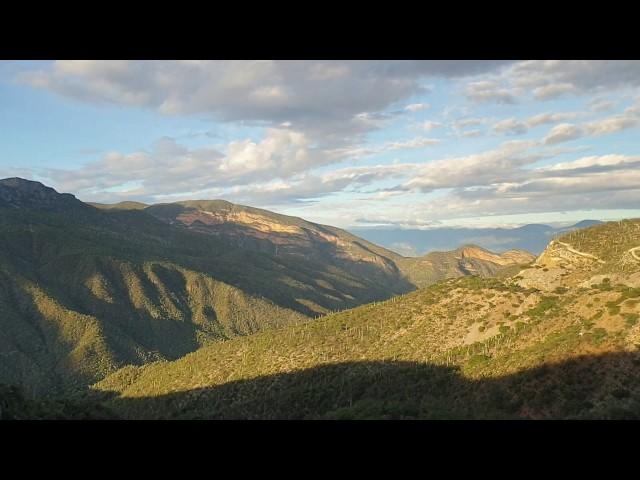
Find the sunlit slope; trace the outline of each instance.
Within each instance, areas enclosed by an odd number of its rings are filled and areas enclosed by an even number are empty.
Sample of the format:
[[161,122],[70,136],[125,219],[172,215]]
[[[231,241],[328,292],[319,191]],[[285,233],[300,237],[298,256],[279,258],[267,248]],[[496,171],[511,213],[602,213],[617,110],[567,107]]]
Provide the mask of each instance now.
[[[428,288],[383,302],[331,315],[311,323],[269,331],[207,347],[174,362],[163,362],[122,369],[94,386],[99,391],[117,394],[104,404],[119,414],[131,418],[592,418],[633,418],[640,413],[640,378],[638,373],[640,338],[640,289],[603,278],[601,282],[571,283],[551,291],[519,285],[520,277],[502,280],[466,277],[439,283]],[[591,270],[589,265],[572,265],[571,275],[601,275],[600,270]],[[616,237],[627,244],[620,227],[610,223],[610,243],[616,250]],[[640,271],[640,265],[618,274],[627,278]],[[618,265],[620,257],[612,256],[609,260]]]
[[[293,310],[281,307],[260,296],[250,295],[206,272],[185,267],[183,263],[141,254],[138,258],[107,249],[100,253],[78,244],[81,251],[73,252],[74,241],[67,242],[62,254],[51,241],[54,231],[42,232],[35,228],[13,245],[9,234],[2,237],[4,247],[0,256],[0,377],[3,383],[22,385],[31,393],[48,393],[64,388],[79,387],[93,382],[122,365],[142,363],[161,358],[175,359],[209,342],[253,333],[261,329],[304,321],[306,317]],[[23,258],[26,249],[31,253]]]
[[470,245],[452,251],[436,252],[417,258],[404,257],[343,230],[335,227],[313,223],[300,218],[284,215],[256,208],[233,204],[222,200],[207,201],[190,201],[156,205],[146,208],[146,212],[167,223],[213,236],[233,245],[247,249],[271,254],[285,262],[293,262],[300,265],[321,265],[332,270],[335,278],[348,274],[357,276],[373,288],[384,288],[393,293],[406,293],[417,287],[427,286],[444,279],[467,275],[494,276],[509,268],[530,262],[535,258],[527,252],[514,250],[500,254],[495,254],[479,247]]
[[612,283],[622,283],[631,287],[640,287],[640,219],[606,223],[572,232],[555,238],[534,263],[520,273],[519,284],[526,287],[533,287],[549,291],[559,287],[576,286],[588,286],[605,281]]
[[445,279],[471,275],[483,277],[503,277],[518,271],[520,267],[530,263],[536,258],[527,252],[519,250],[513,250],[498,254],[489,251],[474,245],[469,245],[455,250],[443,252],[433,252],[421,257],[404,257],[396,261],[398,266],[410,282],[419,287],[424,287]]
[[[194,202],[148,207],[127,203],[96,208],[41,184],[21,179],[0,180],[0,355],[0,383],[20,385],[30,395],[57,393],[80,389],[126,364],[138,365],[158,359],[176,359],[210,342],[254,333],[263,329],[299,323],[324,313],[349,308],[413,290],[415,286],[397,265],[403,258],[341,230],[249,207],[239,207],[224,201]],[[443,276],[454,276],[461,273],[442,271]]]

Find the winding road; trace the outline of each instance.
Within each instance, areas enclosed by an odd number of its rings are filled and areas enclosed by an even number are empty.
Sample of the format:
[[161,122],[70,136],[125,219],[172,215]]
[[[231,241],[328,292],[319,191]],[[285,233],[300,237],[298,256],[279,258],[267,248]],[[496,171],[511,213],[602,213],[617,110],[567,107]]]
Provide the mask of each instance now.
[[[583,252],[579,251],[575,249],[570,245],[566,243],[558,241],[556,241],[556,243],[563,246],[569,251],[577,255],[591,259],[599,262],[600,263],[605,264],[606,262],[599,258],[593,255]],[[632,255],[637,259],[640,260],[640,258],[635,256],[635,255],[632,251]],[[635,248],[640,249],[640,246]]]
[[[571,252],[577,255],[591,259],[599,262],[600,263],[604,264],[607,263],[594,255],[579,251],[575,249],[569,244],[562,242],[556,240],[555,243],[561,245]],[[635,252],[640,251],[640,245],[627,250],[636,261],[640,261],[640,255]]]

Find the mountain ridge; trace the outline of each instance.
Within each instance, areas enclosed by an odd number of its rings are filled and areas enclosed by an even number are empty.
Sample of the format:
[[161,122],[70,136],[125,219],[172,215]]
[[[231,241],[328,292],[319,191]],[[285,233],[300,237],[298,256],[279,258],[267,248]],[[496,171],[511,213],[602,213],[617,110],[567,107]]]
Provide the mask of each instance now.
[[475,243],[494,252],[500,252],[512,249],[521,249],[537,255],[541,253],[552,238],[573,229],[583,228],[593,225],[603,223],[598,220],[583,220],[573,225],[564,227],[555,227],[543,224],[530,224],[513,228],[497,227],[491,228],[457,227],[436,227],[429,229],[407,229],[383,227],[351,227],[347,229],[357,235],[391,250],[411,256],[420,256],[435,251],[457,248],[465,244]]
[[[451,275],[491,274],[503,266],[476,259],[463,258],[459,253],[444,253],[426,265],[415,264],[413,273],[432,272],[427,275],[408,275],[396,262],[415,263],[339,229],[265,211],[221,202],[127,209],[99,209],[36,182],[11,180],[0,182],[5,200],[0,206],[0,351],[8,352],[0,365],[0,382],[27,385],[30,394],[52,394],[80,389],[124,365],[140,365],[155,360],[173,360],[210,343],[290,324],[303,323],[324,314],[390,298]],[[221,206],[223,213],[195,211],[195,215],[212,221],[191,228],[194,222],[175,221],[166,213],[194,215],[193,206]],[[232,222],[218,222],[216,216],[238,211],[242,216]],[[440,262],[449,262],[452,266],[438,269]]]
[[[581,274],[560,289],[540,289],[522,284],[520,275],[501,280],[470,277],[451,279],[392,299],[323,317],[313,322],[235,339],[217,348],[206,347],[176,361],[123,369],[93,386],[96,402],[122,418],[199,419],[378,419],[382,418],[587,419],[640,419],[640,376],[636,375],[640,357],[640,283],[631,286],[600,278],[603,268],[622,277],[640,275],[640,260],[627,266],[628,245],[640,243],[640,220],[610,223],[567,234],[557,240],[604,259],[605,265],[589,258],[583,262],[568,256],[562,266],[570,275]],[[551,244],[539,261],[553,255],[557,244]],[[584,275],[593,280],[584,284],[579,281]],[[618,239],[611,249],[611,242],[601,243],[605,239]]]

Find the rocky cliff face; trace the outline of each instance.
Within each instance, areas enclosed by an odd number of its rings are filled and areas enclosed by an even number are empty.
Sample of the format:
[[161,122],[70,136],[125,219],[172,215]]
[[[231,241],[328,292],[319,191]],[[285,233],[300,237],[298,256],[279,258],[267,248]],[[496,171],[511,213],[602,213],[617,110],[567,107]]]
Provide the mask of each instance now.
[[[376,280],[383,284],[393,284],[401,281],[401,275],[394,261],[399,255],[370,243],[338,228],[316,224],[299,218],[282,215],[260,209],[232,204],[225,200],[183,202],[149,207],[146,212],[165,222],[202,233],[214,236],[235,246],[266,253],[287,260],[304,262],[308,261],[344,269],[357,275],[364,275]],[[397,291],[405,291],[410,287],[406,285]]]
[[396,292],[403,292],[412,287],[423,287],[446,278],[468,275],[491,276],[506,268],[528,263],[535,258],[527,252],[515,249],[498,255],[482,248],[472,245],[448,252],[434,252],[423,257],[403,257],[335,227],[316,224],[302,219],[278,214],[264,210],[232,204],[225,200],[183,202],[149,207],[145,211],[166,222],[220,238],[236,246],[270,254],[280,258],[303,262],[310,261],[332,266],[386,285],[397,285]]

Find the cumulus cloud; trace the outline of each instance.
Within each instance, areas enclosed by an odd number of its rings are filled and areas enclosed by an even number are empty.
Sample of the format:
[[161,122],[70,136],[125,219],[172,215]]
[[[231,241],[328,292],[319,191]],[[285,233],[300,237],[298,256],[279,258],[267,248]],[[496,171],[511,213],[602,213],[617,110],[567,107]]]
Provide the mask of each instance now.
[[[356,116],[362,112],[378,112],[395,103],[427,90],[420,79],[432,76],[453,78],[490,71],[510,62],[497,61],[260,61],[59,61],[23,72],[19,78],[30,85],[86,102],[105,103],[151,108],[166,114],[183,114],[204,113],[226,121],[261,121],[273,126],[289,121],[294,128],[314,137],[321,137],[328,133],[336,134],[335,142],[346,133],[355,134],[376,126],[356,121]],[[410,110],[424,108],[427,104],[412,104]]]
[[[493,178],[483,178],[456,186],[445,195],[416,205],[412,213],[420,212],[421,217],[432,220],[467,217],[477,215],[498,215],[541,212],[581,210],[587,207],[608,209],[637,208],[640,196],[640,157],[619,155],[587,156],[570,162],[557,163],[553,165],[524,170],[525,164],[513,165],[511,174]],[[491,156],[497,155],[494,151]]]
[[559,84],[550,84],[535,88],[533,92],[534,97],[540,100],[548,100],[559,96],[566,93],[575,92],[576,88],[572,84],[568,83],[561,83]]
[[574,92],[592,92],[632,86],[640,86],[640,62],[635,60],[553,60],[551,61],[533,61],[521,62],[513,67],[510,73],[517,79],[523,80],[525,77],[530,84],[544,84],[552,91],[551,85],[560,86],[555,88],[557,93]]
[[612,110],[615,106],[614,102],[609,100],[600,98],[592,99],[588,104],[591,111],[596,112],[604,112]]
[[[482,135],[483,131],[477,128],[471,128],[472,127],[478,127],[490,123],[491,119],[488,118],[470,117],[460,118],[455,120],[451,123],[451,127],[457,136],[465,138],[478,137]],[[468,131],[464,129],[470,128]]]
[[580,127],[572,124],[567,123],[563,123],[553,127],[549,133],[544,139],[544,144],[555,144],[570,141],[582,137],[584,134]]
[[582,114],[578,112],[559,112],[557,113],[544,113],[532,116],[525,120],[525,124],[530,128],[545,124],[564,122],[577,118]]
[[527,133],[528,129],[526,124],[514,118],[510,118],[498,122],[493,125],[493,131],[496,133],[510,135],[518,135]]
[[[79,169],[50,169],[39,172],[59,189],[76,193],[85,200],[112,200],[120,196],[150,201],[185,197],[220,197],[255,205],[298,204],[342,192],[358,193],[375,210],[385,201],[385,210],[405,214],[407,198],[426,198],[408,220],[430,222],[439,218],[512,212],[519,213],[593,205],[623,208],[640,200],[639,158],[619,155],[590,156],[536,168],[537,161],[576,151],[562,145],[574,139],[612,134],[637,127],[640,117],[638,102],[619,113],[600,118],[592,112],[607,112],[615,106],[608,98],[616,90],[640,88],[640,62],[558,61],[497,62],[347,61],[211,61],[129,62],[60,61],[27,70],[20,78],[24,83],[84,102],[124,105],[149,109],[168,115],[197,115],[217,121],[237,122],[265,129],[261,139],[242,137],[214,147],[188,147],[172,138],[159,139],[151,148],[131,153],[111,152]],[[458,138],[479,137],[488,132],[519,136],[538,126],[547,125],[547,135],[541,140],[507,142],[479,153],[431,159],[429,153],[441,140],[420,135],[413,138],[366,135],[390,125],[396,127],[399,119],[407,119],[414,133],[429,132],[447,125]],[[420,123],[415,113],[428,109],[424,79],[435,76],[453,79],[469,102],[446,109],[442,117]],[[581,112],[550,112],[516,118],[514,112],[495,119],[493,112],[505,111],[523,100],[551,100],[567,94],[593,96]],[[411,149],[423,162],[353,167],[338,163]],[[500,103],[483,112],[481,103]],[[452,152],[464,152],[463,148],[452,145]],[[206,130],[197,134],[201,139],[210,135]],[[345,201],[344,211],[355,209]],[[398,199],[397,207],[387,206]],[[488,134],[487,143],[496,140]]]
[[626,114],[624,115],[617,115],[609,117],[589,123],[584,127],[589,135],[598,136],[614,133],[634,127],[638,125],[639,119],[635,116]]
[[235,187],[226,193],[226,197],[232,200],[265,205],[275,205],[308,200],[329,195],[349,189],[359,189],[381,180],[406,177],[411,175],[419,166],[415,164],[394,164],[390,165],[379,165],[360,167],[349,167],[333,171],[323,175],[305,174],[294,177],[286,181],[275,181],[255,185]]
[[245,183],[273,177],[288,178],[312,167],[336,161],[340,158],[323,152],[314,151],[305,135],[291,129],[268,129],[264,138],[258,142],[247,139],[230,143],[224,152],[210,147],[190,149],[167,137],[156,141],[150,150],[125,154],[117,152],[108,153],[101,159],[74,170],[48,169],[44,174],[62,189],[92,196],[117,189],[139,197],[174,193],[199,191],[211,188]]
[[558,172],[581,171],[603,171],[607,170],[632,167],[640,163],[640,156],[629,156],[614,154],[609,155],[595,156],[588,156],[569,162],[561,162],[545,167],[538,168],[536,172],[550,172],[554,174]]
[[476,129],[474,130],[470,130],[459,132],[459,135],[463,137],[470,138],[478,137],[482,136],[483,132],[480,130]]
[[569,141],[588,136],[599,136],[611,134],[635,127],[640,123],[640,119],[636,116],[631,114],[626,113],[624,114],[607,117],[581,125],[576,125],[568,123],[564,123],[554,126],[544,139],[545,144],[555,144]]
[[480,103],[493,102],[507,104],[511,104],[516,103],[517,96],[511,91],[502,87],[498,83],[491,81],[477,81],[468,84],[465,93],[466,97],[472,101]]
[[421,148],[433,145],[440,143],[439,139],[421,137],[417,137],[406,141],[392,142],[385,144],[382,148],[382,150],[387,151],[393,150],[412,149]]
[[521,192],[517,195],[506,195],[498,193],[495,189],[473,190],[463,190],[454,192],[442,198],[416,206],[416,210],[420,211],[423,218],[442,219],[467,218],[480,215],[485,216],[583,210],[587,208],[614,209],[636,209],[640,199],[640,188],[629,189],[617,191],[563,191],[564,185],[556,185],[559,189],[552,191],[545,189],[541,195],[533,195],[529,192]]
[[416,104],[411,104],[406,106],[405,109],[406,110],[410,112],[416,112],[424,110],[430,108],[430,105],[425,103],[414,103]]
[[566,94],[582,95],[587,94],[607,94],[614,90],[640,87],[640,60],[558,60],[544,61],[536,60],[518,62],[498,72],[487,72],[469,80],[467,84],[467,96],[473,101],[504,103],[516,103],[518,99],[532,94],[534,99],[543,101],[553,99]]
[[532,154],[529,150],[537,144],[533,141],[510,141],[502,144],[496,149],[473,155],[443,159],[430,162],[424,165],[411,180],[405,183],[402,188],[409,190],[419,190],[424,192],[438,189],[479,185],[485,185],[505,181],[515,174],[520,175],[518,167],[532,163],[542,158],[539,154]]
[[482,125],[488,121],[488,119],[482,118],[475,118],[471,117],[473,118],[465,118],[456,120],[454,124],[457,128],[463,128]]
[[444,127],[444,124],[439,122],[433,121],[426,121],[417,126],[421,129],[428,132],[433,130],[436,129]]

